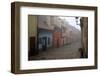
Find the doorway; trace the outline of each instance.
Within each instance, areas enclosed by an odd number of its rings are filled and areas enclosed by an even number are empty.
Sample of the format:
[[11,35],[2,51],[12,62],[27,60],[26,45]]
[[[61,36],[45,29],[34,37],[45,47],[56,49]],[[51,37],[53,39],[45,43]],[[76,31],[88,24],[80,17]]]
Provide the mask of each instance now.
[[42,40],[43,41],[42,46],[43,51],[45,51],[47,48],[47,37],[43,37]]

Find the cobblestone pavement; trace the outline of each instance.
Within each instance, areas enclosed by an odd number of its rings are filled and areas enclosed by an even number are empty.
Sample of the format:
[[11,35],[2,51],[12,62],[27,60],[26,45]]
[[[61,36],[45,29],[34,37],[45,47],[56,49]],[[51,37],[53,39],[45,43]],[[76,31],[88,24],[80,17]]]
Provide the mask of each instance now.
[[59,48],[55,48],[49,49],[45,51],[40,52],[37,56],[34,56],[29,59],[34,60],[41,60],[54,59],[67,59],[80,58],[79,47],[80,49],[81,45],[80,41],[76,41],[78,42],[74,42],[71,44],[69,44]]

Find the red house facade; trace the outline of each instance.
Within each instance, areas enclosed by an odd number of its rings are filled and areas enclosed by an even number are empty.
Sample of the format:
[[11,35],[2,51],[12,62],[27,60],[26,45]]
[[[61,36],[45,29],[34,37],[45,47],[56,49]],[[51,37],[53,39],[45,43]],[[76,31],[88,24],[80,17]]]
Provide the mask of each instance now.
[[62,45],[62,36],[61,29],[59,27],[55,27],[54,29],[53,38],[53,46],[57,48],[61,47]]

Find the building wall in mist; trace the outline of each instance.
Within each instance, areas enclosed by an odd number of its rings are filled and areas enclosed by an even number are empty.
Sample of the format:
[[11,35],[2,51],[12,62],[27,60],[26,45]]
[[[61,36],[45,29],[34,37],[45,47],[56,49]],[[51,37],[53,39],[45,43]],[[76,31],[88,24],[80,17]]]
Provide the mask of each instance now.
[[32,15],[28,15],[28,45],[29,55],[32,55],[36,54],[37,42],[37,16]]
[[82,36],[82,46],[84,53],[83,52],[84,56],[83,54],[84,57],[88,57],[88,17],[82,17],[81,20],[81,24]]

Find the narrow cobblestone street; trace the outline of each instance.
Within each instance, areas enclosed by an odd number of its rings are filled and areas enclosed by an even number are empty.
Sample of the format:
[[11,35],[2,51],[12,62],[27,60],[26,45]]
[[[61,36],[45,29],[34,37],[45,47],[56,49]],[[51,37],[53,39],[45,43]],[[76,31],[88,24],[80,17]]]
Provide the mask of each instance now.
[[31,57],[31,60],[41,60],[54,59],[67,59],[80,58],[80,54],[79,49],[81,46],[80,40],[77,41],[72,43],[71,43],[67,45],[63,46],[59,48],[55,48],[49,49],[45,51],[42,51],[36,56]]

